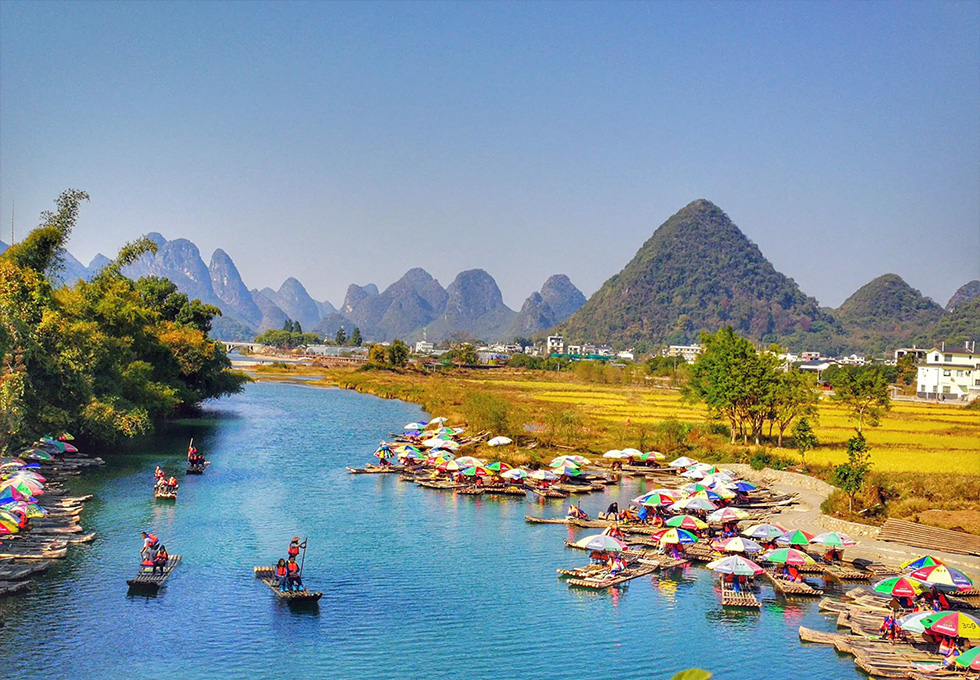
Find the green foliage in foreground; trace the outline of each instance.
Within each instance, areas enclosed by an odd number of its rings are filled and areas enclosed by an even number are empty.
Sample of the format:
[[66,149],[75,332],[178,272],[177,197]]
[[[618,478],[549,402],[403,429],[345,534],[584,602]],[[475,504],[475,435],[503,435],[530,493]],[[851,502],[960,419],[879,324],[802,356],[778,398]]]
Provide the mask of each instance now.
[[207,336],[217,309],[187,298],[170,281],[153,277],[134,282],[121,274],[121,269],[156,247],[145,238],[125,246],[94,280],[54,289],[47,274],[57,272],[60,257],[71,234],[84,193],[69,190],[57,200],[58,212],[43,214],[41,225],[0,257],[0,450],[31,440],[43,434],[69,430],[87,439],[106,442],[149,432],[156,421],[178,414],[201,401],[240,391],[247,377],[233,372],[221,346]]

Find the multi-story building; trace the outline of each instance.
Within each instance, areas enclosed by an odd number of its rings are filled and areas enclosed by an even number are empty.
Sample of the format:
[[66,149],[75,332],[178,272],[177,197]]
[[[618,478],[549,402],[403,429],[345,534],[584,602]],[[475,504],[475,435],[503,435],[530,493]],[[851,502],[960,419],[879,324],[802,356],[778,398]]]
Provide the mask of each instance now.
[[693,364],[702,351],[701,345],[679,346],[671,345],[661,351],[661,355],[665,357],[683,357],[687,363]]
[[546,355],[555,354],[564,354],[564,345],[563,336],[559,335],[555,336],[548,336],[546,340],[545,353]]
[[917,396],[925,399],[971,401],[980,395],[980,355],[975,353],[975,344],[968,343],[964,350],[951,350],[944,347],[931,349],[926,353],[924,362],[919,364],[917,376]]

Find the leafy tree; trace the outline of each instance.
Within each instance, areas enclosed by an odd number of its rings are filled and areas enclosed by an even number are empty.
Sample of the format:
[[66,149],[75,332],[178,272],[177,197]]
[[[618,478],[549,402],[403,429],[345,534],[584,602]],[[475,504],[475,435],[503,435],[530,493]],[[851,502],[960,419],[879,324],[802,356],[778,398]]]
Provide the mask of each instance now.
[[270,329],[255,338],[254,342],[275,347],[286,350],[306,345],[317,344],[320,342],[320,338],[316,334],[310,333],[297,333],[289,331]]
[[281,330],[286,332],[293,333],[293,323],[291,319],[287,318],[284,322],[283,326]]
[[842,489],[848,495],[849,503],[849,512],[853,512],[853,498],[861,489],[871,467],[870,454],[870,449],[862,433],[858,432],[855,436],[847,441],[848,462],[835,467],[830,480],[835,485]]
[[454,346],[450,352],[451,358],[457,365],[466,366],[471,366],[477,364],[479,360],[475,347],[469,343],[464,343]]
[[393,343],[388,348],[387,352],[389,364],[394,367],[401,367],[405,366],[410,355],[410,351],[407,345],[399,339],[395,339]]
[[369,363],[376,366],[385,366],[388,362],[388,355],[385,347],[379,343],[371,346],[369,350],[368,359]]
[[772,423],[776,425],[778,432],[778,447],[782,449],[785,430],[799,417],[818,418],[815,376],[797,371],[780,371],[776,374],[776,384],[772,394],[770,419]]
[[350,340],[350,344],[356,347],[360,347],[363,342],[361,333],[359,327],[355,327],[351,335]]
[[861,434],[865,420],[872,426],[878,426],[881,418],[890,408],[888,381],[880,366],[870,366],[860,370],[840,370],[833,377],[832,384],[834,391],[833,400],[841,403],[849,411],[850,417],[858,422],[857,430]]
[[906,354],[897,360],[896,369],[897,369],[896,382],[906,386],[916,386],[918,373],[917,359],[914,354]]
[[294,321],[292,325],[292,332],[296,334],[302,334],[303,332],[301,325],[299,321]]
[[340,327],[337,331],[335,335],[335,341],[338,346],[344,346],[347,341],[347,335],[344,327]]
[[808,469],[805,458],[806,454],[818,445],[818,441],[807,417],[803,417],[798,420],[793,429],[793,434],[794,444],[801,458],[804,469]]

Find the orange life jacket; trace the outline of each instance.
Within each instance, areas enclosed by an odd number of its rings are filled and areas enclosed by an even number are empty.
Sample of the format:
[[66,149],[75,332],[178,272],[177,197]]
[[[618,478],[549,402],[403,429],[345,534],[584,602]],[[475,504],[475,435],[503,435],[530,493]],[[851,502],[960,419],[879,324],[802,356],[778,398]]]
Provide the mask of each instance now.
[[281,577],[286,575],[288,571],[286,566],[282,566],[277,566],[275,570],[276,575]]
[[169,557],[165,550],[161,550],[157,552],[157,553],[154,559],[155,562],[159,564],[164,564],[168,561]]
[[299,565],[294,562],[288,562],[287,565],[288,572],[291,574],[299,572]]
[[288,546],[287,553],[290,556],[295,556],[299,554],[299,548],[298,544],[292,543]]

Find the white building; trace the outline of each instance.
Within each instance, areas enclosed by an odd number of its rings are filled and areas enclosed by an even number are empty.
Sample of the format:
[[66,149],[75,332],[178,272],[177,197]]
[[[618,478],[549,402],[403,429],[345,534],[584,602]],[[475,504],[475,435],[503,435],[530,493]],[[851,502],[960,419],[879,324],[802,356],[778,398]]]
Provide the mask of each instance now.
[[567,349],[567,354],[572,355],[582,355],[582,347],[579,345],[568,345],[566,349]]
[[925,399],[971,401],[980,395],[980,355],[975,354],[975,345],[958,351],[934,348],[928,351],[924,362],[918,366],[917,383],[917,396]]
[[555,354],[564,354],[564,345],[563,336],[557,335],[555,336],[548,336],[546,341],[545,352],[546,355]]
[[434,349],[434,344],[425,340],[416,342],[415,347],[415,353],[420,354],[431,354]]
[[633,352],[628,350],[624,350],[617,353],[617,358],[623,360],[634,361],[634,356]]
[[683,357],[687,363],[694,363],[703,350],[700,345],[678,346],[672,345],[660,351],[663,357]]

